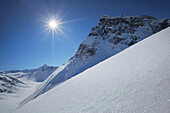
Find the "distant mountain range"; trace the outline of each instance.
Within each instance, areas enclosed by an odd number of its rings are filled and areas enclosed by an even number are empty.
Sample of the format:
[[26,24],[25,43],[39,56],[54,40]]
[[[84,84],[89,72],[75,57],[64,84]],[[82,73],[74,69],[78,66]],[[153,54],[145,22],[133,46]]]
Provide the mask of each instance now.
[[17,77],[18,78],[26,78],[33,81],[37,82],[41,82],[43,81],[52,73],[59,67],[55,66],[49,66],[45,64],[44,66],[43,64],[43,66],[36,69],[32,69],[18,70],[13,70],[5,71],[6,74],[12,74],[12,75]]
[[58,68],[57,66],[49,66],[45,64],[44,66],[43,64],[43,66],[36,69],[32,69],[18,70],[11,70],[3,72],[4,71],[0,71],[0,93],[6,92],[7,93],[11,93],[16,91],[14,90],[16,90],[18,86],[24,85],[24,82],[21,81],[20,78],[25,79],[31,80],[37,82],[42,82]]

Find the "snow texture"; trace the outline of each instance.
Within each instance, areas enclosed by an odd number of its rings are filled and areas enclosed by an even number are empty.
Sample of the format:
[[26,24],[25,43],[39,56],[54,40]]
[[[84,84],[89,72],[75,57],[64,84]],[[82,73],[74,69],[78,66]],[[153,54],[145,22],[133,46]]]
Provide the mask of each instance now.
[[[170,48],[170,28],[167,28],[130,47],[123,51],[92,67],[72,78],[61,84],[57,86],[51,90],[39,96],[35,99],[31,101],[15,111],[14,113],[88,113],[146,113],[170,113]],[[59,71],[53,72],[56,74],[67,67],[62,66]]]

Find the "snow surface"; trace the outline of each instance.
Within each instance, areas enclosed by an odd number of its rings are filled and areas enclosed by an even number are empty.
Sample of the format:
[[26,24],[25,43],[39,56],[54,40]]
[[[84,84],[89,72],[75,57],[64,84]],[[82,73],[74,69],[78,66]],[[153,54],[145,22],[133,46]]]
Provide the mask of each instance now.
[[26,104],[15,111],[14,113],[83,113],[81,112],[90,113],[104,113],[108,112],[121,113],[158,113],[170,113],[170,48],[170,28],[167,28],[134,45],[102,62],[90,68],[74,77],[59,85],[47,92]]

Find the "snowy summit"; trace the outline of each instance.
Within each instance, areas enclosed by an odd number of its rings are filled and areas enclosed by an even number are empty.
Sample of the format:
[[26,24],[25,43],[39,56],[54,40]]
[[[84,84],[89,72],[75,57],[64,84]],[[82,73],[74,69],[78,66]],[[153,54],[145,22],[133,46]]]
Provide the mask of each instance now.
[[170,26],[170,22],[169,19],[163,19],[159,20],[153,17],[144,15],[140,16],[120,16],[116,17],[105,15],[104,15],[100,17],[98,25],[92,28],[91,31],[84,41],[81,43],[77,51],[74,56],[70,58],[70,60],[51,74],[35,92],[22,102],[22,104],[24,104],[30,101],[35,98],[51,89],[61,83],[82,72],[89,68],[106,59],[118,53],[136,43],[146,38],[151,35],[164,29]]
[[108,113],[146,113],[170,113],[170,69],[169,71],[170,65],[170,28],[166,28],[168,29],[163,30],[132,46],[127,49],[92,67],[65,82],[33,100],[15,111],[14,113],[53,113],[59,112],[60,113]]

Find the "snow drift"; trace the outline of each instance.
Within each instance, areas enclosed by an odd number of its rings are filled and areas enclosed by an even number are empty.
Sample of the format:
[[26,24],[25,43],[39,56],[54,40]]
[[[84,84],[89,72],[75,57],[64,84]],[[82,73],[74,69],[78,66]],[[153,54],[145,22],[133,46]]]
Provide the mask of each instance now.
[[59,85],[42,95],[31,101],[15,111],[15,113],[48,113],[46,112],[53,113],[81,113],[85,112],[92,113],[96,112],[99,113],[114,112],[119,113],[121,112],[132,113],[132,112],[139,113],[145,112],[150,113],[169,113],[170,111],[170,59],[170,28],[167,28],[134,45],[102,62],[90,68],[74,77]]

